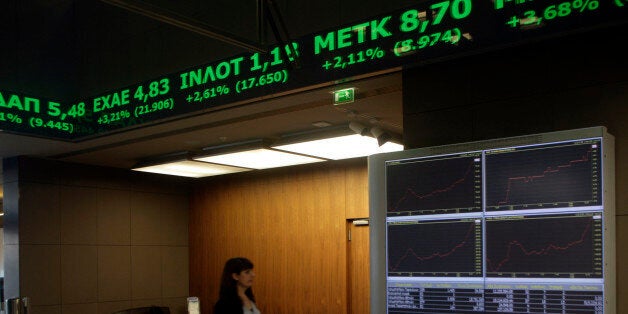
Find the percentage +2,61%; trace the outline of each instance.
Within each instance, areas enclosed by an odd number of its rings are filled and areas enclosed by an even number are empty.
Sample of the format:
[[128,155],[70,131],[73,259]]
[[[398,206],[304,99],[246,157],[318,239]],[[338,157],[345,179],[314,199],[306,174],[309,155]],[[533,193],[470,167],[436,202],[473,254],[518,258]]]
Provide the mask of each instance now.
[[230,94],[230,88],[226,85],[220,85],[210,88],[206,89],[202,91],[196,91],[187,95],[186,99],[188,103],[195,102],[201,102],[205,100],[220,96]]

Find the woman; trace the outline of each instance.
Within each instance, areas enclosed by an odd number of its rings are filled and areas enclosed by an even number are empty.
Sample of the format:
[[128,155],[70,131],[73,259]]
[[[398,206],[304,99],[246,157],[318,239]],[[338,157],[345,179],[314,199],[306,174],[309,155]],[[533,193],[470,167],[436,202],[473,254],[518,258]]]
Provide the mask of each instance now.
[[219,294],[219,298],[214,307],[214,314],[261,314],[255,303],[255,298],[252,289],[252,285],[255,275],[252,262],[246,258],[240,257],[236,257],[228,260],[225,264],[222,275]]

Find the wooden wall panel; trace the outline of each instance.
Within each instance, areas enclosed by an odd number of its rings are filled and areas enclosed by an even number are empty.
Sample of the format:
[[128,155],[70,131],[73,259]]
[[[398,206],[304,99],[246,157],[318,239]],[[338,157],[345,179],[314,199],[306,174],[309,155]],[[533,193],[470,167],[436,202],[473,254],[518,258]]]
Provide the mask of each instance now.
[[346,215],[348,219],[365,218],[369,216],[368,191],[368,172],[365,159],[364,164],[359,164],[346,169],[346,182],[348,194],[352,196],[346,199]]
[[[243,256],[250,258],[255,265],[256,281],[253,288],[262,313],[345,313],[347,309],[347,262],[346,213],[348,204],[357,204],[367,198],[364,182],[359,182],[366,172],[366,162],[361,161],[346,163],[330,163],[238,174],[204,181],[196,187],[191,197],[190,222],[190,294],[200,297],[202,314],[210,314],[218,295],[219,278],[225,261],[230,257]],[[347,200],[356,197],[360,202]]]
[[[139,304],[168,306],[172,314],[184,312],[186,306],[185,299],[189,295],[187,258],[188,238],[179,234],[188,227],[188,179],[135,172],[119,169],[92,166],[34,157],[22,156],[4,160],[5,215],[12,216],[4,221],[4,248],[10,258],[5,260],[4,298],[30,296],[29,313],[105,313],[112,313]],[[183,267],[160,267],[160,252],[168,253],[161,260],[164,265],[183,265]]]

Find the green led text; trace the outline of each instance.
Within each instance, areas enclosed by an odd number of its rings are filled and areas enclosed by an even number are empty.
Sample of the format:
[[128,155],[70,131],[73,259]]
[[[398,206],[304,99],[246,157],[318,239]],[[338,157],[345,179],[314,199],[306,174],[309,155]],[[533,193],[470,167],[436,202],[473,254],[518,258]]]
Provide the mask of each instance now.
[[[352,46],[354,43],[361,44],[368,40],[374,41],[386,37],[392,36],[392,33],[386,29],[386,24],[391,18],[391,16],[387,16],[378,20],[374,20],[338,30],[339,31],[330,32],[323,36],[319,35],[314,37],[314,54],[317,55],[324,49],[331,51]],[[366,31],[370,28],[370,32]]]
[[210,65],[202,69],[198,69],[180,74],[181,82],[180,90],[183,90],[195,86],[205,84],[209,82],[214,82],[217,80],[222,80],[226,79],[231,75],[238,76],[240,73],[240,66],[245,57],[239,57],[230,60],[221,62],[214,66]]
[[5,96],[0,92],[0,108],[15,109],[22,111],[40,113],[40,100],[36,98],[26,97],[22,97],[13,94],[9,94]]
[[128,105],[130,102],[130,92],[128,88],[124,90],[119,92],[115,92],[111,94],[105,95],[98,97],[93,98],[93,111],[94,113],[108,109],[115,108],[113,107]]

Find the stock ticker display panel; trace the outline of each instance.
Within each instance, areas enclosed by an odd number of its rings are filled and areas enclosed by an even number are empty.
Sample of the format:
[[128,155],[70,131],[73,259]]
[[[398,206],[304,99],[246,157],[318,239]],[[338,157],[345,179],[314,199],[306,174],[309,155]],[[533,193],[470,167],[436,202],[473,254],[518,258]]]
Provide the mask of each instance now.
[[[434,0],[417,2],[403,9],[307,35],[284,44],[270,47],[266,53],[245,53],[170,73],[128,86],[116,88],[85,98],[62,101],[6,90],[0,84],[0,130],[70,140],[79,139],[197,113],[219,106],[285,92],[403,66],[413,66],[538,40],[554,40],[562,35],[628,23],[628,0],[554,0],[550,1],[496,0]],[[586,38],[585,45],[592,45],[602,38]],[[470,209],[475,206],[462,204]]]
[[388,314],[431,313],[611,313],[605,298],[614,293],[605,290],[606,247],[605,224],[610,218],[604,209],[603,190],[603,141],[601,137],[487,149],[449,154],[390,159],[385,162],[386,212],[386,308]]

